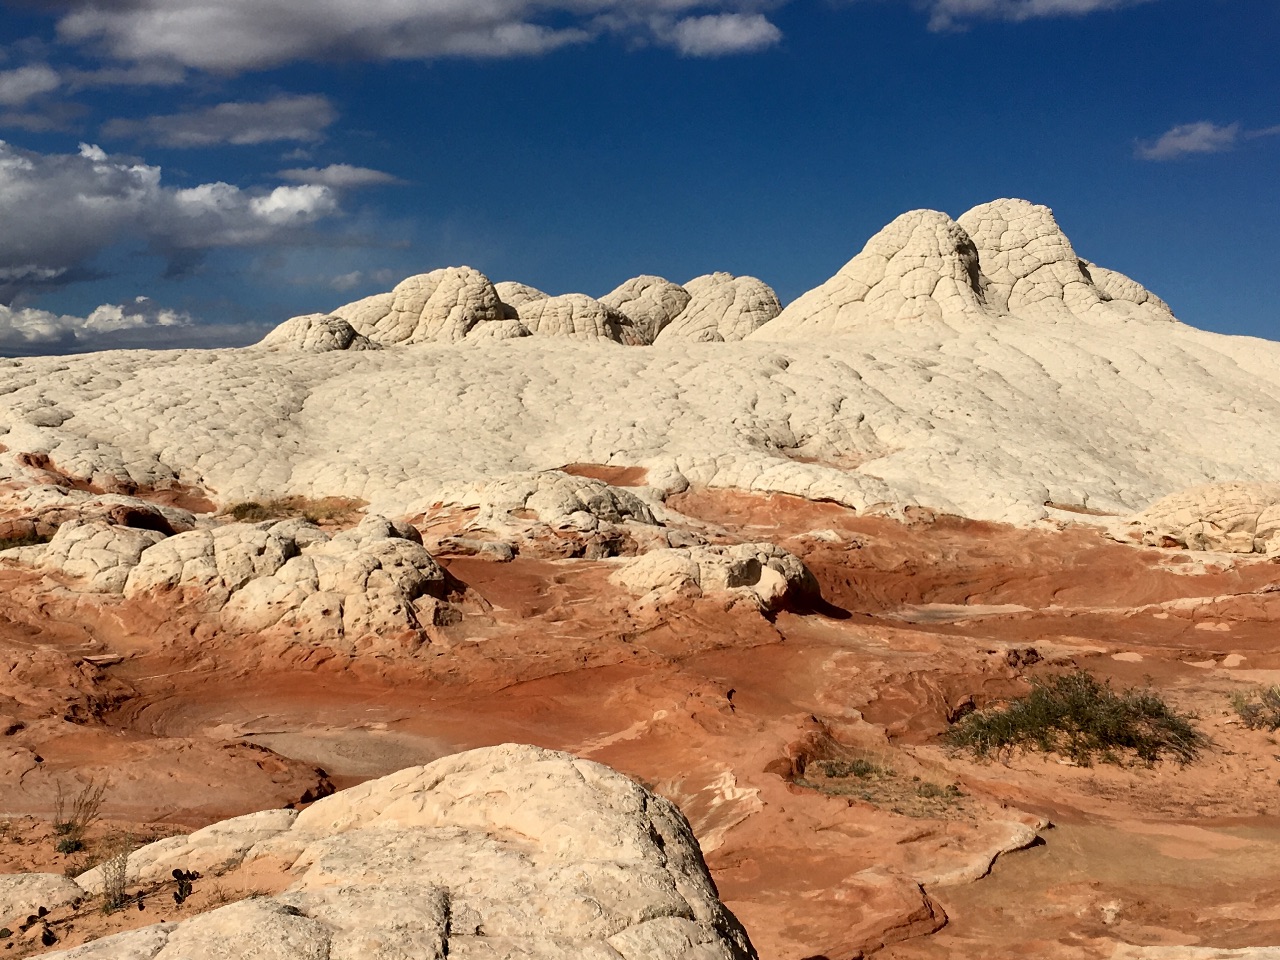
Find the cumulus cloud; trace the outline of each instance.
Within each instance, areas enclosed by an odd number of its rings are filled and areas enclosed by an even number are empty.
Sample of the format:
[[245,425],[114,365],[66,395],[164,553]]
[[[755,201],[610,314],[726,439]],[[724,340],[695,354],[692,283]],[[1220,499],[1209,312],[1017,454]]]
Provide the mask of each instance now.
[[[786,0],[455,0],[365,0],[357,5],[346,0],[175,0],[114,0],[110,3],[60,0],[59,37],[66,42],[91,45],[122,61],[168,63],[202,70],[229,72],[264,69],[300,60],[351,59],[418,59],[453,56],[498,57],[534,55],[590,40],[617,29],[676,46],[694,56],[755,50],[777,41],[778,31],[759,11]],[[672,35],[671,24],[684,24]]]
[[1223,125],[1219,125],[1209,121],[1199,121],[1174,126],[1154,140],[1138,142],[1135,149],[1136,155],[1143,160],[1166,161],[1194,155],[1221,153],[1235,149],[1240,142],[1280,134],[1280,126],[1249,130],[1243,128],[1239,122]]
[[0,140],[0,222],[21,223],[24,229],[0,231],[0,302],[7,302],[23,290],[45,287],[82,269],[100,252],[118,243],[141,242],[170,259],[171,265],[189,265],[208,249],[308,242],[316,222],[339,211],[335,192],[320,183],[253,191],[218,181],[180,189],[163,185],[161,168],[133,158],[110,155],[97,146],[82,144],[77,154],[43,154],[19,149]]
[[387,173],[373,169],[345,164],[333,164],[322,168],[295,168],[280,170],[277,175],[283,179],[308,184],[318,184],[338,190],[358,188],[367,186],[400,185],[406,181]]
[[1137,5],[1153,0],[927,0],[926,6],[930,13],[929,28],[936,30],[953,29],[962,26],[968,21],[980,19],[994,19],[1016,21],[1063,16],[1076,16]]
[[139,297],[129,304],[102,304],[84,317],[60,314],[36,308],[14,308],[0,304],[0,352],[30,352],[30,348],[46,349],[55,345],[63,349],[70,345],[84,345],[99,342],[126,331],[140,332],[150,328],[169,328],[190,327],[194,322],[189,314],[159,307],[146,297]]
[[782,39],[782,32],[762,14],[744,14],[724,13],[685,18],[675,23],[670,32],[671,43],[683,54],[690,56],[715,56],[756,51],[775,44]]
[[318,142],[337,117],[337,112],[326,96],[314,95],[281,95],[262,102],[228,102],[184,113],[154,116],[138,120],[117,118],[104,125],[102,135],[113,138],[127,138],[179,148],[207,147],[221,144],[248,145],[284,141]]

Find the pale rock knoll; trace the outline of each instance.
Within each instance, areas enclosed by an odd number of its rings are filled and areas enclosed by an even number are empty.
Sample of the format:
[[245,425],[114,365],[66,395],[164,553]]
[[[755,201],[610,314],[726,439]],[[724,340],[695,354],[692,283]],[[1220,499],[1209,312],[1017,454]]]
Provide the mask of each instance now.
[[1144,543],[1161,546],[1166,539],[1190,549],[1242,553],[1261,553],[1280,557],[1280,483],[1224,483],[1200,486],[1176,493],[1157,501],[1131,521],[1142,529]]
[[[750,960],[756,954],[739,923],[720,902],[689,825],[675,805],[600,764],[531,746],[505,745],[450,756],[423,767],[412,767],[322,799],[300,814],[277,810],[248,815],[144,847],[129,857],[130,876],[143,883],[164,879],[173,869],[198,870],[207,877],[268,862],[284,869],[284,890],[235,903],[180,922],[164,922],[45,956],[52,960],[267,956],[281,960],[388,960],[407,957],[501,960],[593,957],[629,960]],[[76,879],[85,893],[102,889],[102,874],[96,869]],[[42,878],[52,894],[69,895],[57,878]],[[32,890],[15,891],[14,904],[30,902]]]
[[1212,482],[1275,482],[1280,455],[1280,343],[1206,333],[1174,321],[1165,304],[1133,281],[1078,258],[1046,207],[1002,199],[953,219],[934,210],[905,213],[877,235],[835,277],[773,317],[766,286],[747,279],[712,274],[683,288],[690,299],[673,318],[682,289],[657,278],[636,278],[599,302],[579,294],[552,298],[514,284],[499,290],[469,267],[435,271],[333,312],[356,332],[387,349],[315,352],[297,320],[268,345],[239,350],[105,353],[79,357],[0,361],[0,485],[36,483],[32,457],[52,463],[69,480],[119,492],[182,483],[206,491],[219,502],[286,494],[363,498],[373,512],[402,517],[457,503],[483,484],[580,462],[644,469],[658,497],[698,484],[782,493],[889,511],[913,503],[981,519],[1033,522],[1054,503],[1127,517],[1174,491]]

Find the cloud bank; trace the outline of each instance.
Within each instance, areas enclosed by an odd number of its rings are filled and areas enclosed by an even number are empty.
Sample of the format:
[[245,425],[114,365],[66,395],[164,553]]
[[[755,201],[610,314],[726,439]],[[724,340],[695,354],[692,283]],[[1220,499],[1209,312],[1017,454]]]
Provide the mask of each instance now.
[[335,191],[320,183],[279,186],[272,190],[249,190],[219,181],[179,189],[162,184],[162,169],[133,158],[109,155],[99,147],[82,144],[77,154],[43,154],[20,149],[0,140],[0,222],[23,223],[23,229],[0,231],[0,303],[8,302],[28,288],[37,289],[70,279],[104,249],[130,241],[141,242],[176,266],[189,265],[208,249],[308,242],[314,236],[313,225],[340,211]]
[[247,0],[118,0],[108,3],[70,1],[54,4],[63,11],[58,23],[58,36],[65,42],[98,48],[117,60],[139,63],[153,62],[224,73],[265,69],[300,60],[348,59],[389,60],[460,56],[485,58],[533,55],[588,41],[607,33],[623,32],[675,48],[688,56],[713,56],[758,50],[775,42],[782,34],[761,11],[786,0],[421,0],[412,3],[397,0]]

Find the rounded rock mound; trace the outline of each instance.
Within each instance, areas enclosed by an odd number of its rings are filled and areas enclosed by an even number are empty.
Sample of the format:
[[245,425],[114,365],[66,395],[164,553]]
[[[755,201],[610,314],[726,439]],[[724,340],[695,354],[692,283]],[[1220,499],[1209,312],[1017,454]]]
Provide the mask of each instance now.
[[312,314],[294,317],[277,326],[259,342],[258,346],[284,348],[314,353],[348,350],[375,350],[379,346],[357,332],[352,324],[338,316],[322,314]]
[[527,301],[518,308],[519,321],[535,336],[557,336],[588,341],[606,340],[626,345],[644,345],[649,342],[627,317],[597,300],[583,294],[567,294]]
[[[755,960],[756,953],[740,924],[720,901],[688,822],[675,805],[605,766],[538,747],[508,744],[450,756],[327,796],[300,813],[282,809],[247,815],[143,847],[129,857],[129,872],[143,882],[163,879],[179,869],[234,881],[236,873],[260,863],[282,866],[283,887],[177,922],[163,922],[48,955],[51,960],[115,960],[122,957],[270,957],[279,960],[369,960],[397,957],[450,957],[508,960],[533,957],[617,957],[623,960]],[[76,879],[85,892],[101,891],[105,877],[99,867]]]
[[977,249],[964,228],[943,212],[921,209],[902,214],[876,234],[833,278],[790,304],[778,318],[753,335],[753,339],[784,340],[849,335],[861,324],[872,321],[935,320],[964,315],[984,315],[984,283]]
[[430,342],[453,342],[463,339],[478,323],[506,319],[500,298],[492,283],[479,271],[464,266],[443,268],[406,278],[388,294],[363,299],[335,310],[334,315],[346,320],[361,334],[382,345],[411,344]]
[[626,281],[602,298],[601,302],[629,318],[632,322],[650,342],[686,309],[691,299],[689,291],[679,285],[660,277],[648,275],[643,275]]
[[1153,545],[1176,545],[1197,550],[1280,555],[1280,483],[1229,482],[1196,486],[1164,497],[1133,518],[1132,523],[1141,526],[1144,542]]
[[679,341],[713,342],[742,340],[778,316],[782,309],[776,293],[767,284],[755,277],[745,276],[738,277],[726,272],[719,272],[698,277],[683,285],[690,298],[684,310],[658,334],[655,343],[669,343]]

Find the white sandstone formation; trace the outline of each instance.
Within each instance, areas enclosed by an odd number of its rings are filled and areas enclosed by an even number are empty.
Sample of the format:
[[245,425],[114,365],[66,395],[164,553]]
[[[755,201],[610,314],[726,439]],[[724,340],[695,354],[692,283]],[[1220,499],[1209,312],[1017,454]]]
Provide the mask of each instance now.
[[642,275],[625,282],[600,299],[602,303],[629,318],[633,324],[651,344],[660,332],[685,310],[691,299],[691,294],[683,287],[659,277],[648,275]]
[[[158,352],[120,351],[73,357],[0,360],[0,490],[52,482],[31,463],[48,461],[74,483],[147,489],[183,482],[225,502],[285,494],[356,497],[390,517],[423,513],[504,477],[586,462],[647,469],[650,484],[670,493],[697,484],[832,500],[858,509],[912,503],[977,518],[1027,523],[1042,518],[1048,501],[1126,516],[1177,490],[1216,481],[1273,482],[1280,457],[1280,343],[1207,333],[1169,320],[1165,307],[1131,281],[1076,258],[1047,211],[1019,201],[996,201],[955,220],[923,210],[896,219],[836,276],[737,343],[693,343],[674,334],[679,317],[647,349],[618,349],[599,340],[622,313],[584,297],[578,310],[551,297],[521,305],[552,327],[587,339],[542,335],[484,342],[521,333],[523,321],[502,320],[495,290],[485,320],[470,324],[461,282],[436,306],[470,332],[465,350],[440,341],[427,347],[323,354],[262,349]],[[373,298],[335,312],[364,334],[372,314],[390,315],[390,300]]]
[[742,340],[778,316],[782,309],[774,290],[755,277],[736,277],[728,273],[718,272],[695,278],[684,284],[684,290],[691,296],[683,312],[663,328],[654,342],[665,344],[678,341],[713,342]]
[[1133,316],[1157,320],[1174,320],[1167,306],[1133,281],[1113,271],[1100,270],[1096,278],[1086,262],[1079,259],[1049,208],[1022,200],[1003,199],[976,206],[957,220],[974,242],[987,283],[986,298],[992,309],[1034,319],[1084,315],[1098,308],[1102,315]]
[[71,520],[61,525],[49,543],[5,551],[2,555],[22,563],[82,580],[87,592],[122,593],[129,574],[138,564],[144,552],[165,539],[165,534],[154,530],[115,525],[103,520]]
[[550,527],[583,531],[595,531],[602,524],[620,524],[628,521],[653,526],[656,521],[649,505],[631,492],[596,479],[570,475],[559,471],[541,471],[534,473],[513,475],[485,485],[465,505],[479,507],[476,523],[482,525],[490,524],[499,529],[509,524],[513,515],[526,511]]
[[278,347],[315,353],[345,350],[359,350],[376,349],[378,345],[358,333],[349,322],[337,316],[322,314],[311,314],[292,318],[272,330],[258,345],[266,347]]
[[1130,520],[1141,529],[1143,542],[1152,545],[1163,545],[1169,541],[1190,549],[1239,553],[1260,553],[1280,557],[1280,483],[1242,483],[1234,482],[1203,485],[1175,493],[1161,499]]
[[[46,956],[51,960],[259,956],[285,960],[389,960],[408,957],[501,960],[590,957],[630,960],[752,960],[756,955],[740,925],[720,902],[688,823],[674,805],[601,764],[534,747],[510,744],[449,756],[426,766],[409,768],[319,800],[303,812],[265,811],[144,847],[130,856],[130,871],[143,882],[165,878],[172,869],[197,870],[207,877],[262,861],[286,867],[286,889],[225,906],[180,922],[161,923]],[[101,889],[102,875],[95,869],[77,879],[86,891]]]
[[642,597],[642,601],[661,601],[683,592],[698,596],[728,595],[748,599],[765,612],[776,610],[786,599],[802,597],[815,592],[815,581],[800,559],[769,542],[726,546],[706,546],[655,550],[624,562],[611,579],[634,595]]
[[528,300],[517,308],[519,321],[535,336],[557,336],[589,341],[606,340],[630,346],[646,344],[647,340],[625,315],[584,294],[566,294],[559,296]]
[[466,266],[443,268],[405,279],[392,290],[389,299],[368,298],[335,310],[334,315],[346,320],[360,333],[379,344],[386,345],[459,341],[478,323],[506,318],[500,299],[491,282],[480,272]]
[[467,333],[465,340],[469,342],[478,342],[516,339],[531,336],[531,331],[517,319],[504,319],[477,324]]
[[495,284],[495,289],[503,303],[513,308],[518,308],[525,304],[535,300],[546,299],[550,296],[542,291],[529,285],[512,281],[503,281]]

